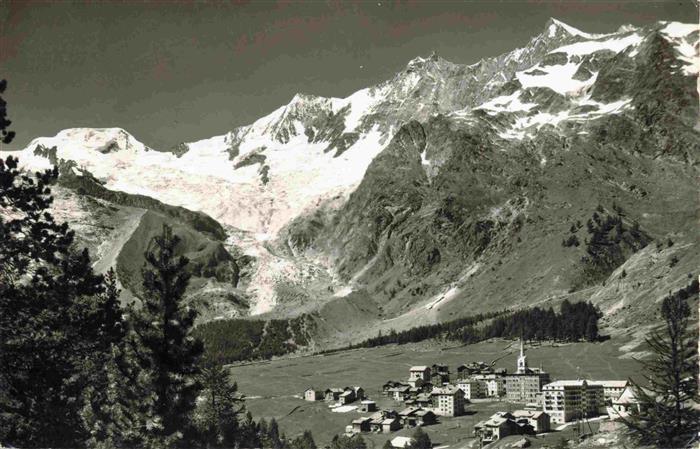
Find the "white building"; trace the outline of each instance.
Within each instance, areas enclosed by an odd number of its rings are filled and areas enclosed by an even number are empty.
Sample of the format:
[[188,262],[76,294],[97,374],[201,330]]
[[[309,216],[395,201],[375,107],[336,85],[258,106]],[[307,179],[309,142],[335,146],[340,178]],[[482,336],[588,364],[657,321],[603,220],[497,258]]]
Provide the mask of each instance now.
[[489,374],[478,374],[470,376],[469,378],[482,382],[482,389],[484,390],[484,394],[489,397],[500,397],[506,394],[505,383],[506,385],[505,375],[494,373]]
[[617,399],[618,399],[629,384],[629,381],[625,380],[609,380],[597,381],[592,380],[588,381],[588,385],[600,385],[603,387],[604,399],[607,404],[610,404]]
[[462,391],[464,392],[464,399],[470,400],[484,397],[484,391],[486,388],[486,383],[482,381],[471,379],[466,379],[458,382],[456,386]]
[[413,383],[421,381],[424,382],[430,382],[431,378],[431,369],[426,366],[412,366],[409,371],[409,383]]
[[440,388],[434,388],[431,393],[433,398],[434,412],[435,414],[443,416],[461,416],[464,412],[464,392],[455,386],[448,385]]
[[553,424],[560,424],[587,417],[596,416],[604,412],[604,398],[602,385],[591,385],[585,380],[561,380],[544,385],[543,390],[543,411],[549,415]]

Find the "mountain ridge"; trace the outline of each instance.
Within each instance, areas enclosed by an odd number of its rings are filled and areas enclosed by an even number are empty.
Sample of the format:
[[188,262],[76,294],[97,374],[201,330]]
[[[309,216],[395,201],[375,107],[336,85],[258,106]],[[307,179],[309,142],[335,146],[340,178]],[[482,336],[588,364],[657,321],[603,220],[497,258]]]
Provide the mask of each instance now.
[[[624,261],[594,280],[585,278],[587,247],[561,247],[571,223],[586,222],[599,206],[608,212],[620,205],[652,239],[682,239],[669,253],[683,252],[683,262],[667,275],[669,288],[682,281],[678,269],[688,269],[699,258],[688,225],[692,212],[692,181],[700,152],[697,123],[697,25],[661,22],[649,27],[620,27],[616,32],[592,35],[552,19],[524,47],[468,65],[451,63],[435,53],[410,60],[394,77],[340,99],[300,93],[266,116],[219,136],[179,145],[171,153],[150,149],[121,128],[64,130],[52,138],[37,138],[19,154],[21,164],[36,170],[63,162],[76,195],[97,195],[117,207],[137,207],[163,214],[157,203],[137,202],[138,195],[201,214],[200,222],[168,211],[168,217],[189,226],[203,243],[208,236],[195,223],[218,222],[222,231],[217,233],[231,259],[214,250],[211,263],[240,262],[241,282],[227,291],[237,299],[222,299],[207,318],[262,314],[281,317],[309,313],[318,320],[319,341],[351,340],[374,328],[387,329],[463,315],[463,307],[479,310],[507,305],[525,306],[589,294],[612,311],[625,307],[612,304],[609,279],[619,280],[619,268],[631,260],[646,264],[656,257],[644,249],[620,250]],[[644,306],[655,298],[631,294],[639,303],[614,322],[622,325],[644,314]],[[653,210],[668,210],[678,222],[668,223]],[[620,283],[641,282],[642,270],[629,268],[637,274]],[[618,235],[627,237],[633,224],[626,219]],[[674,194],[666,206],[654,189]],[[508,286],[520,293],[500,293],[497,285]],[[88,179],[96,190],[77,186]],[[112,191],[127,195],[120,204]],[[590,197],[582,197],[577,189],[588,189]]]

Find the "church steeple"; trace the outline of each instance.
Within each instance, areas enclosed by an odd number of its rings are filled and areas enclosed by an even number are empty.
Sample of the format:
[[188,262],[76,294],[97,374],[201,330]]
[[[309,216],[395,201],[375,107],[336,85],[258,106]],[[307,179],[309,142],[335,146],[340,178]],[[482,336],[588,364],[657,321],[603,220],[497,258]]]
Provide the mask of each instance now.
[[523,340],[521,337],[520,342],[520,354],[517,361],[517,373],[526,373],[528,370],[527,358],[525,354],[524,353],[524,347]]

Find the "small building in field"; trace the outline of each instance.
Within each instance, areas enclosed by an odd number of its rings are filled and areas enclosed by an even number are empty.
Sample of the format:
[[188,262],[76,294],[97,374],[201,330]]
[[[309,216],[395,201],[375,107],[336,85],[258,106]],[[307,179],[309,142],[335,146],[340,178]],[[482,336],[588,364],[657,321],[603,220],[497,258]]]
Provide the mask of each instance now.
[[526,423],[530,425],[535,433],[543,433],[551,431],[550,418],[548,414],[542,411],[521,410],[517,410],[511,413],[512,417],[518,424]]
[[406,427],[413,427],[434,424],[436,421],[435,413],[430,410],[428,410],[416,407],[409,407],[399,412],[399,418],[402,425]]
[[398,418],[387,418],[382,421],[381,426],[381,433],[388,433],[402,429],[401,428],[401,424]]
[[370,432],[370,424],[371,418],[367,417],[361,417],[363,418],[358,418],[352,421],[352,432],[355,433]]
[[354,395],[356,400],[360,400],[365,399],[365,393],[363,388],[359,386],[355,386],[351,387],[354,392]]
[[318,390],[316,390],[312,388],[308,388],[304,393],[304,399],[307,401],[318,401],[324,399],[324,393]]
[[364,413],[374,412],[378,409],[377,408],[376,402],[375,402],[371,400],[362,400],[358,409],[359,412]]
[[442,416],[461,416],[464,412],[464,393],[458,388],[451,385],[440,388],[434,388],[431,393],[433,400],[435,414]]
[[[398,413],[393,410],[382,410],[375,413],[370,416],[370,428],[372,432],[385,432],[385,423],[391,429],[398,430],[400,427],[400,422],[398,419]],[[394,425],[390,425],[386,421],[392,419],[396,420],[398,424],[398,428],[394,429]]]
[[324,391],[324,397],[326,401],[338,401],[338,400],[340,396],[345,390],[346,389],[340,388],[329,388]]
[[338,400],[341,405],[344,405],[349,404],[355,401],[356,400],[355,393],[353,389],[349,388],[339,395]]

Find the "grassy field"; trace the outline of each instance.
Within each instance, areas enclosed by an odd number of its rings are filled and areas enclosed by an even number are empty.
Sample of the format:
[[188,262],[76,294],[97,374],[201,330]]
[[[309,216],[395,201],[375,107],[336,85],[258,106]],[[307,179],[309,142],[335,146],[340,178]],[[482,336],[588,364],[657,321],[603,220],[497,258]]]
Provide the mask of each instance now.
[[[401,409],[403,405],[380,396],[381,385],[388,380],[406,379],[410,365],[431,365],[435,363],[446,363],[454,371],[457,365],[471,361],[497,361],[495,366],[514,371],[518,348],[517,342],[497,340],[466,346],[447,346],[434,343],[425,343],[354,350],[322,356],[312,356],[233,366],[232,373],[242,393],[248,396],[246,406],[256,418],[276,418],[282,431],[291,438],[306,429],[311,429],[318,445],[326,444],[335,434],[343,434],[346,425],[362,414],[356,412],[332,413],[325,402],[310,403],[302,400],[301,396],[307,387],[319,389],[357,385],[362,386],[369,397],[377,401],[380,407]],[[554,379],[570,379],[578,377],[598,379],[624,379],[640,375],[638,363],[630,359],[620,359],[620,343],[611,340],[601,343],[581,343],[561,345],[544,345],[526,348],[529,366],[541,366],[551,374]],[[473,425],[499,410],[507,410],[521,407],[503,402],[480,403],[469,406],[470,415],[456,418],[443,418],[439,424],[425,428],[433,442],[459,448],[473,443],[472,432]],[[404,429],[390,435],[366,435],[368,445],[379,447],[389,438],[399,435],[411,435],[412,429]],[[556,436],[558,442],[559,435],[547,437],[548,441]]]

